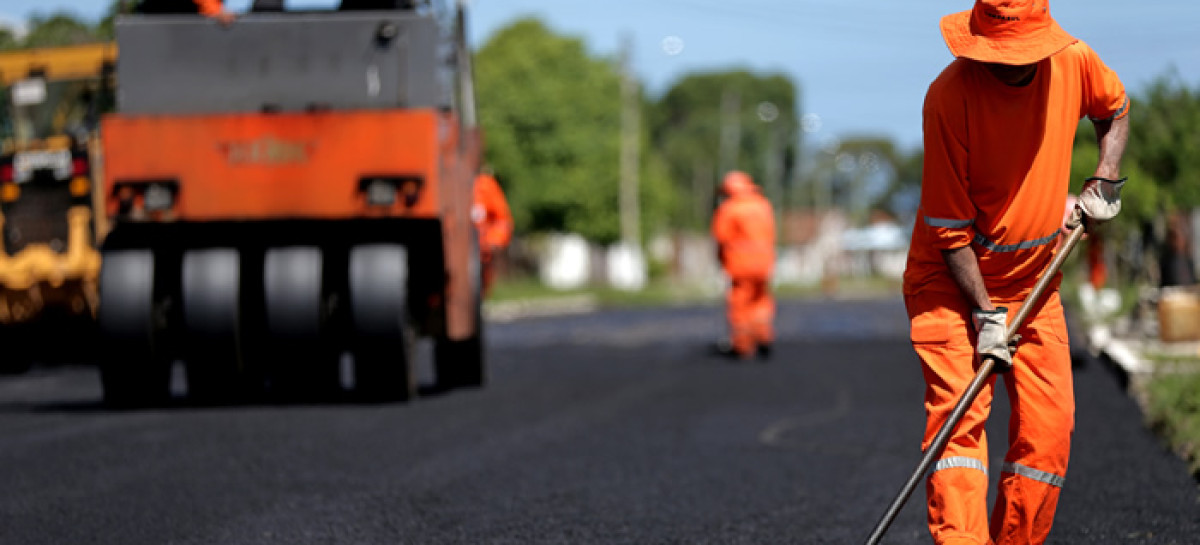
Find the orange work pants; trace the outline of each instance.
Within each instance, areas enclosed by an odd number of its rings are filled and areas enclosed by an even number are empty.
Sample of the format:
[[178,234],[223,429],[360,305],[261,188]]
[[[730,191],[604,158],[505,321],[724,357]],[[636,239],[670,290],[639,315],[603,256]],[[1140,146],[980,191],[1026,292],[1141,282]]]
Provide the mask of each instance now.
[[[1049,534],[1067,467],[1074,424],[1073,381],[1065,320],[1059,296],[1056,290],[1048,295],[1017,333],[1021,336],[1012,371],[1003,375],[1012,410],[1009,421],[1007,454],[1000,468],[999,491],[989,524],[986,507],[989,469],[985,424],[990,412],[997,375],[992,375],[957,427],[927,480],[928,525],[936,544],[1007,545],[1043,544]],[[921,360],[925,382],[926,424],[922,449],[927,448],[974,376],[975,335],[966,301],[958,294],[922,293],[906,297],[913,345]],[[996,306],[1008,306],[1010,319],[1017,313],[1022,301],[994,300]]]
[[770,293],[768,280],[764,278],[733,278],[727,294],[727,314],[730,330],[730,341],[733,349],[737,354],[746,357],[754,353],[758,345],[768,345],[774,341],[773,321],[775,312],[775,303]]

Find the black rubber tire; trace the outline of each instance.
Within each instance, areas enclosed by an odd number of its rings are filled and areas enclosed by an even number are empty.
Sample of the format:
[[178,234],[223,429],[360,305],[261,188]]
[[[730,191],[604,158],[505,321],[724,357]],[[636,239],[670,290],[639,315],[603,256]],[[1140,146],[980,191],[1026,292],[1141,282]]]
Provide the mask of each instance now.
[[156,355],[155,346],[156,335],[155,258],[150,249],[135,249],[104,252],[100,280],[100,304],[96,321],[101,335],[99,364],[105,404],[117,407],[136,407],[165,403],[170,398],[170,362]]
[[183,355],[187,372],[187,390],[189,399],[203,403],[226,403],[236,399],[242,395],[240,367],[242,359],[241,348],[240,274],[241,258],[237,250],[232,247],[185,251],[182,260],[181,279]]
[[287,397],[319,398],[333,395],[341,388],[337,355],[331,350],[325,317],[325,303],[323,254],[320,248],[312,246],[291,246],[268,249],[264,255],[263,270],[263,284],[266,338],[264,342],[267,351],[268,369],[273,390]]
[[270,248],[264,257],[264,292],[266,307],[266,323],[269,334],[276,338],[300,341],[313,338],[321,332],[322,264],[322,253],[319,248],[306,246]]
[[351,249],[349,257],[349,281],[351,328],[351,344],[354,361],[356,394],[368,401],[408,400],[417,396],[417,383],[414,360],[416,335],[408,312],[408,273],[407,252],[403,246],[392,244],[359,245]]
[[32,369],[34,362],[33,351],[34,347],[30,346],[29,324],[21,323],[17,324],[0,324],[0,347],[3,347],[3,351],[0,355],[0,375],[21,375]]

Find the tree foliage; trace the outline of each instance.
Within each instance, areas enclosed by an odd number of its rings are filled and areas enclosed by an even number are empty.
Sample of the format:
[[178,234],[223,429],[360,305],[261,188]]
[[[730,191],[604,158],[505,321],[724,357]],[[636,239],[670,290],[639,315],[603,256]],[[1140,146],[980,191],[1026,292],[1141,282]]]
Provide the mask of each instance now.
[[15,29],[0,27],[0,50],[77,45],[114,39],[113,25],[116,15],[123,11],[121,0],[110,0],[109,6],[101,20],[93,24],[83,20],[66,11],[58,11],[48,15],[34,14],[27,22],[26,27],[27,31],[24,36],[18,37]]
[[18,39],[14,30],[6,27],[0,27],[0,51],[5,50],[17,49],[20,45],[20,40]]
[[[1200,135],[1195,128],[1200,122],[1200,90],[1190,89],[1176,77],[1164,76],[1131,98],[1129,142],[1122,163],[1122,175],[1130,178],[1122,193],[1122,211],[1115,220],[1118,229],[1129,231],[1139,230],[1170,212],[1200,207]],[[1095,133],[1090,122],[1083,121],[1077,131],[1072,166],[1072,192],[1078,192],[1085,178],[1092,175],[1099,158]]]
[[[612,242],[619,237],[618,201],[621,118],[620,74],[611,61],[590,57],[581,40],[557,35],[536,19],[522,19],[500,30],[479,49],[475,61],[479,118],[486,137],[486,155],[508,195],[518,231],[571,231],[597,242]],[[672,198],[670,188],[654,160],[643,153],[640,197],[642,218],[662,217]]]
[[92,26],[65,12],[60,12],[45,17],[38,15],[31,17],[29,24],[29,30],[22,43],[23,47],[28,48],[75,45],[97,41],[97,37]]
[[118,15],[124,13],[128,13],[132,6],[131,2],[128,6],[121,0],[112,0],[108,8],[96,26],[94,32],[97,37],[104,40],[111,40],[115,39],[115,20]]
[[1176,77],[1164,77],[1153,83],[1140,97],[1135,97],[1131,111],[1131,130],[1126,165],[1132,165],[1159,187],[1161,193],[1170,196],[1170,202],[1160,201],[1167,208],[1185,209],[1200,206],[1200,145],[1200,135],[1196,128],[1200,122],[1200,89],[1190,89]]
[[[789,78],[781,74],[758,75],[745,70],[689,74],[670,87],[651,109],[649,122],[652,146],[662,157],[667,170],[680,192],[693,195],[693,200],[681,203],[674,215],[678,222],[698,227],[706,225],[711,212],[713,191],[724,170],[740,169],[750,173],[759,184],[767,189],[769,198],[781,199],[782,195],[772,194],[771,181],[785,182],[796,164],[798,127],[796,87]],[[722,145],[723,133],[737,137],[736,145]]]

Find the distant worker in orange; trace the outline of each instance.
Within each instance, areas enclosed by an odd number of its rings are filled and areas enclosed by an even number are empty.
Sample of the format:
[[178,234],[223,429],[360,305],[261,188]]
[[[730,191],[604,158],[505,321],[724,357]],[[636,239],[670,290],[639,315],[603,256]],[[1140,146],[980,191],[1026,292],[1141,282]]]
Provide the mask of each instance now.
[[153,14],[199,14],[213,19],[225,25],[232,23],[237,18],[234,13],[225,10],[222,0],[141,0],[134,9],[134,13]]
[[486,168],[475,178],[473,193],[472,220],[476,227],[479,236],[482,282],[483,293],[486,298],[494,279],[494,262],[497,255],[505,250],[511,241],[513,229],[513,222],[510,209],[502,189],[490,170]]
[[728,345],[717,347],[722,354],[748,360],[756,354],[763,358],[768,357],[774,338],[773,323],[775,312],[775,304],[770,292],[769,281],[774,269],[776,226],[772,207],[746,172],[732,171],[725,175],[720,191],[724,199],[715,212],[712,224],[712,234],[718,246],[719,261],[731,281],[727,296],[727,317],[730,331]]
[[[1129,101],[1121,81],[1086,44],[1066,33],[1051,17],[1047,0],[977,0],[972,10],[945,16],[941,21],[942,36],[955,58],[929,87],[923,108],[924,158],[920,207],[912,238],[903,285],[913,347],[922,360],[926,422],[922,447],[927,448],[974,376],[977,363],[989,357],[1002,375],[1011,403],[1007,453],[1002,464],[989,463],[985,425],[990,412],[997,375],[989,376],[982,391],[956,428],[926,481],[928,525],[934,542],[940,545],[1043,544],[1051,529],[1061,489],[1065,481],[1074,423],[1073,380],[1066,325],[1056,282],[1032,309],[1013,354],[1006,335],[1009,308],[1015,314],[1056,252],[1069,183],[1073,139],[1079,119],[1089,116],[1098,136],[1099,161],[1077,199],[1090,225],[1113,218],[1121,208],[1119,164],[1127,141]],[[999,488],[990,520],[987,511],[989,472],[999,469]]]

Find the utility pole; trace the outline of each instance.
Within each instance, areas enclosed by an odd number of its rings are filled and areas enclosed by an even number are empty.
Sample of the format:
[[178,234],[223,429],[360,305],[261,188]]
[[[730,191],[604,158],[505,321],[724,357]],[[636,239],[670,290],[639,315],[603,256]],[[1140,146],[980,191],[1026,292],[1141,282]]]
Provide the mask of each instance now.
[[705,225],[713,211],[711,207],[714,190],[714,178],[711,159],[702,159],[696,158],[693,163],[692,189],[693,203],[693,212],[696,225],[701,226]]
[[717,170],[712,179],[712,186],[706,192],[707,200],[715,205],[717,183],[730,171],[736,169],[738,165],[741,137],[740,93],[726,89],[722,94],[720,113],[721,121],[719,148],[717,162]]
[[803,168],[806,164],[804,160],[806,152],[804,145],[804,131],[801,126],[795,130],[794,151],[794,156],[787,184],[787,195],[786,203],[789,208],[804,208],[809,204],[801,190],[801,186],[803,181]]
[[631,64],[632,38],[627,34],[622,38],[621,55],[621,95],[622,103],[621,128],[619,204],[621,240],[631,248],[640,248],[640,208],[639,195],[640,97],[638,85],[633,73]]
[[460,107],[463,126],[469,128],[474,128],[477,124],[472,62],[470,49],[467,45],[467,29],[466,12],[467,4],[466,0],[457,0],[456,24],[458,35],[456,39],[456,46],[458,50],[459,74],[459,91],[461,95],[461,102]]
[[767,127],[767,145],[765,153],[765,173],[764,188],[773,207],[776,220],[777,236],[781,235],[783,227],[784,195],[784,190],[782,182],[783,158],[784,148],[780,146],[781,134],[784,130],[783,124],[772,120]]
[[736,91],[727,90],[722,93],[721,110],[721,121],[719,159],[717,177],[722,177],[728,172],[737,168],[740,148],[741,136],[740,94]]

